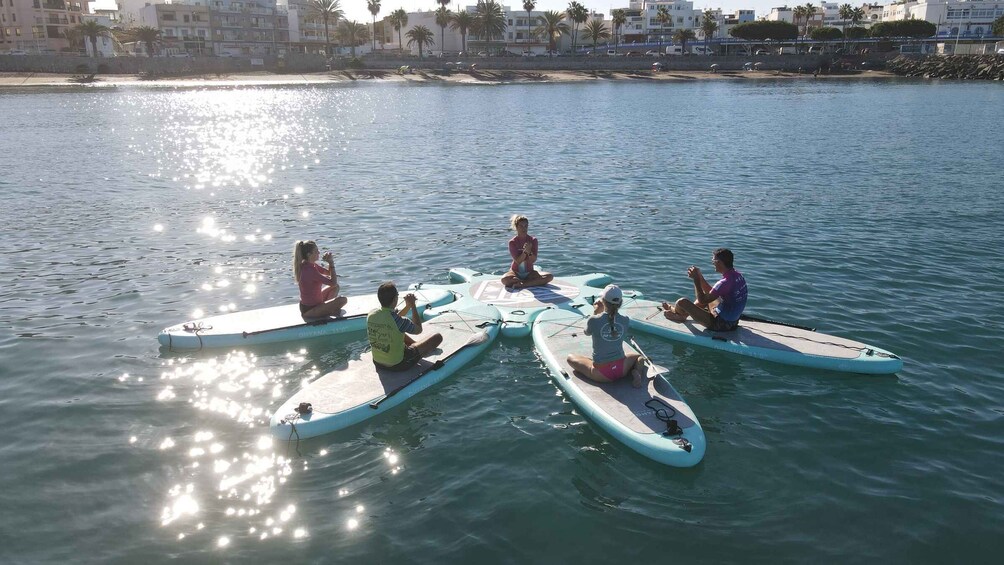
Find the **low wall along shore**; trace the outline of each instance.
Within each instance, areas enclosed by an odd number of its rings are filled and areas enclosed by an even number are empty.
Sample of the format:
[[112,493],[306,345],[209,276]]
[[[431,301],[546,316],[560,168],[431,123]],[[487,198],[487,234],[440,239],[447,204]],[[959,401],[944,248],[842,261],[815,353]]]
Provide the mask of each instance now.
[[[368,56],[359,59],[360,68],[379,70],[395,70],[404,65],[419,70],[445,70],[459,63],[466,67],[474,63],[481,69],[503,70],[574,71],[606,70],[613,71],[651,70],[653,63],[660,62],[664,71],[708,71],[714,63],[719,70],[742,70],[746,64],[759,64],[758,68],[765,71],[810,72],[821,68],[882,69],[891,56],[887,54],[873,54],[864,56],[836,57],[812,55],[720,56],[630,57],[504,57],[448,59],[434,58]],[[74,74],[177,76],[207,74],[231,74],[265,71],[280,73],[310,73],[353,68],[348,59],[333,60],[330,64],[321,56],[296,54],[282,58],[267,56],[258,58],[236,57],[194,57],[190,58],[154,57],[132,57],[92,58],[48,55],[20,56],[0,55],[0,72],[19,72]]]

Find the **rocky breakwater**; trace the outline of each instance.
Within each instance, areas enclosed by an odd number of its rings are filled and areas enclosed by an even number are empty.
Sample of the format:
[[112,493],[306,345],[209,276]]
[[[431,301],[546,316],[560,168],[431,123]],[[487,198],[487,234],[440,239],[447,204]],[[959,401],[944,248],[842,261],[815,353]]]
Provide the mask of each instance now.
[[898,57],[888,63],[887,69],[899,75],[915,77],[971,80],[1004,80],[1004,55],[960,55],[948,56],[935,55],[917,58],[913,57]]

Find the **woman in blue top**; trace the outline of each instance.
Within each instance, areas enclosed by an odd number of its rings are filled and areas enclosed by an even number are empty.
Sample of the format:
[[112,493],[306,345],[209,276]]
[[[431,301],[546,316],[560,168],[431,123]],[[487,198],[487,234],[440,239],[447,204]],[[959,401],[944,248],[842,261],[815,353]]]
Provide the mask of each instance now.
[[566,359],[571,368],[594,381],[602,383],[615,382],[631,373],[633,386],[640,388],[645,380],[645,369],[644,362],[637,353],[624,353],[623,343],[631,321],[628,317],[618,314],[622,301],[622,291],[615,285],[608,285],[594,304],[594,314],[588,319],[584,333],[592,337],[593,354],[591,358],[571,353]]

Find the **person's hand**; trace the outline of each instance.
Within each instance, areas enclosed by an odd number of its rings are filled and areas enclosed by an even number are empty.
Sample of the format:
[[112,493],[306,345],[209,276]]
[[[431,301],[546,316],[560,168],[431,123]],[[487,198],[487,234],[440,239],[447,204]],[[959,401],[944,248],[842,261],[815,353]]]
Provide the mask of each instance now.
[[327,262],[332,263],[333,261],[333,257],[331,252],[327,250],[322,257],[323,260]]
[[690,266],[687,271],[688,277],[694,280],[698,280],[703,276],[698,266]]
[[409,306],[413,308],[416,306],[416,296],[413,294],[409,293],[404,296],[404,300],[407,306]]
[[530,243],[528,242],[524,244],[523,249],[523,253],[528,255],[531,254],[532,247]]
[[594,303],[594,314],[598,314],[604,311],[606,309],[602,300],[597,299]]

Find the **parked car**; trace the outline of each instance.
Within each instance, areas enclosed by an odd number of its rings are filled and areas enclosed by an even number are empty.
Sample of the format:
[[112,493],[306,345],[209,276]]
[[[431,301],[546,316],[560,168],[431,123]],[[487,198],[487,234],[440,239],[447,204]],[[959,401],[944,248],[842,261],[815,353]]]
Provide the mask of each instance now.
[[545,55],[548,56],[553,57],[557,57],[562,56],[562,52],[561,54],[560,52],[555,50],[556,51],[549,51],[545,52]]
[[655,50],[648,50],[650,51],[646,51],[644,55],[647,56],[658,57],[662,55],[659,51]]
[[529,50],[525,50],[521,53],[523,57],[535,57],[538,55],[534,52]]
[[607,56],[611,56],[611,57],[615,56],[619,56],[622,55],[616,51],[618,50],[612,49],[608,49],[606,53]]
[[755,55],[768,55],[769,53],[767,50],[763,49],[758,49],[755,51]]
[[17,56],[25,56],[29,54],[25,51],[21,50],[18,50],[14,49],[16,50],[11,50],[7,53],[8,55]]
[[641,57],[642,53],[638,51],[630,51],[626,53],[627,58],[628,57]]

